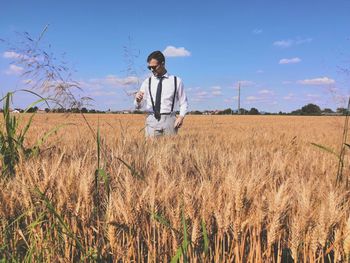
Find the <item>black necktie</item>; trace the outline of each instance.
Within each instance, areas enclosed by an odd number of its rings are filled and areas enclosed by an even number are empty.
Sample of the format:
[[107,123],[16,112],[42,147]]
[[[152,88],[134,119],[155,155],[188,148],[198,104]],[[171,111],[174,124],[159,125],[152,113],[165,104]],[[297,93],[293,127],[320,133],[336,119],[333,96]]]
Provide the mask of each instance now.
[[155,118],[159,121],[161,117],[159,116],[161,116],[160,112],[161,100],[162,86],[162,82],[164,77],[160,77],[159,82],[157,88],[156,98],[155,105]]

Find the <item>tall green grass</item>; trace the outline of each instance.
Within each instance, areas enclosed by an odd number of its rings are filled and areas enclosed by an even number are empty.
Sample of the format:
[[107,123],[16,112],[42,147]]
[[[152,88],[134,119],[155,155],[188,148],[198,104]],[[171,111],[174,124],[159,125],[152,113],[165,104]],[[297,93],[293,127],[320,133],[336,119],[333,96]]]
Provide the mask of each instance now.
[[0,101],[3,102],[3,121],[0,125],[0,160],[2,165],[1,172],[1,176],[5,178],[14,177],[16,173],[16,166],[21,158],[27,159],[38,155],[40,151],[40,148],[47,139],[61,128],[68,124],[61,124],[56,126],[52,129],[45,133],[32,145],[26,145],[26,139],[27,133],[31,126],[33,119],[37,112],[32,113],[27,122],[20,128],[23,121],[23,117],[28,111],[32,107],[42,102],[47,102],[48,99],[42,97],[34,92],[22,90],[36,95],[40,98],[28,106],[23,113],[18,114],[11,114],[10,109],[11,103],[15,92],[8,92]]

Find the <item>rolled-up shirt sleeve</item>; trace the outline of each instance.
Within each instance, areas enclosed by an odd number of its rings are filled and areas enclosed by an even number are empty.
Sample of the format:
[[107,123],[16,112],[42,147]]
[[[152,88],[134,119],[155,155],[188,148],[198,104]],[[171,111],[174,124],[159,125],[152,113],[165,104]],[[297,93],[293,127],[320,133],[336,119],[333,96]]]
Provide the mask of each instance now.
[[177,97],[179,105],[180,112],[180,116],[184,116],[183,117],[186,115],[188,108],[188,102],[186,94],[184,89],[184,85],[181,79],[179,81],[178,88]]
[[139,92],[143,92],[144,94],[143,98],[139,104],[136,100],[136,96],[135,95],[134,104],[136,109],[139,110],[143,108],[144,108],[145,103],[146,99],[146,79],[141,85],[140,90],[139,88]]

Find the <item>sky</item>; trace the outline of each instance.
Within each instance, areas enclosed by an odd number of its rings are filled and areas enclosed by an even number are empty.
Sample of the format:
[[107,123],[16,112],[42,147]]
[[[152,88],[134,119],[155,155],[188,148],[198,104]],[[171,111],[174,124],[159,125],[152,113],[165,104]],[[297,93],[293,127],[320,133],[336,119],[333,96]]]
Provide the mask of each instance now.
[[[44,28],[48,25],[39,45],[59,59],[63,56],[72,73],[72,79],[78,82],[82,89],[76,96],[93,98],[90,108],[102,110],[133,110],[132,92],[138,90],[141,82],[151,74],[147,69],[146,57],[154,50],[161,50],[166,56],[166,66],[169,73],[180,77],[183,81],[189,104],[189,110],[220,110],[228,108],[238,109],[238,84],[241,88],[241,108],[249,109],[253,107],[266,112],[289,112],[310,103],[334,110],[339,107],[345,107],[350,88],[350,1],[346,0],[303,0],[227,1],[223,0],[209,1],[166,1],[89,1],[38,1],[0,0],[0,38],[6,41],[0,43],[0,95],[13,90],[28,88],[28,76],[22,76],[27,69],[12,62],[24,55],[12,51],[10,43],[21,46],[19,33],[27,32],[37,40]],[[15,97],[14,106],[24,107],[37,99],[18,92]]]

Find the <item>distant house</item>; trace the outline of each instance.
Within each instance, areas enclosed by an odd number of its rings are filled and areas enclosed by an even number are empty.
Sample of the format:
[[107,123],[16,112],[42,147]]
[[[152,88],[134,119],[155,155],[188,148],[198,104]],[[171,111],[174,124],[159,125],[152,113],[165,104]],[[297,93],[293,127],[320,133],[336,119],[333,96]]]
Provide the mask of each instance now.
[[209,111],[205,111],[204,110],[203,115],[216,115],[220,113],[222,111],[218,110],[213,110]]
[[20,113],[20,111],[16,109],[14,110],[10,110],[11,113]]
[[321,115],[328,116],[341,116],[344,114],[337,112],[328,113],[326,112],[322,112]]
[[38,109],[37,112],[38,113],[46,113],[46,111],[42,109]]

